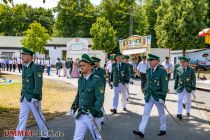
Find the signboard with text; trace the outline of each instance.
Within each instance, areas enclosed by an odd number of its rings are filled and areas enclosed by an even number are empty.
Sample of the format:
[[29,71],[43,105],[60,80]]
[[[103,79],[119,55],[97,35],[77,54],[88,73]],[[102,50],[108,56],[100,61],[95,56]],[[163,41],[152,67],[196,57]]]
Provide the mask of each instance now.
[[87,51],[88,49],[88,40],[81,38],[74,38],[68,42],[67,45],[67,51]]

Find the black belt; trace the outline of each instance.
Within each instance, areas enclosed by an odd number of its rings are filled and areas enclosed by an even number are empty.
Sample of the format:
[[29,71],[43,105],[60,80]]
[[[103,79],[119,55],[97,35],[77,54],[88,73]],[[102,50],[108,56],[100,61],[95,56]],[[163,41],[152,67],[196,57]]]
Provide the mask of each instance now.
[[146,75],[146,73],[144,73],[140,72],[141,75]]

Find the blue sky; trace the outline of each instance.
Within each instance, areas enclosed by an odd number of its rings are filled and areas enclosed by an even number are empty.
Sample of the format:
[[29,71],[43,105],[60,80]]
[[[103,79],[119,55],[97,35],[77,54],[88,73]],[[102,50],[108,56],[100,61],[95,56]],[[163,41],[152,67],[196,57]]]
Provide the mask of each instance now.
[[[46,0],[46,3],[43,3],[43,0],[14,0],[15,5],[16,4],[21,3],[27,3],[27,4],[32,6],[33,7],[38,7],[51,8],[56,6],[58,1],[60,0]],[[89,0],[95,5],[101,4],[100,3],[101,0]]]

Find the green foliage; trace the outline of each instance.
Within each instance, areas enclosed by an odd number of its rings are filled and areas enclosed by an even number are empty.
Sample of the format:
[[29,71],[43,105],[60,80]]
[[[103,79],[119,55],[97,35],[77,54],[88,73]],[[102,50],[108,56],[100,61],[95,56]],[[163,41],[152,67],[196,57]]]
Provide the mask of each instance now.
[[117,39],[124,39],[128,37],[129,37],[130,18],[130,9],[132,6],[133,10],[133,34],[141,35],[145,35],[146,33],[146,28],[147,26],[145,12],[141,5],[137,5],[136,2],[132,1],[131,2],[127,1],[115,0],[102,0],[101,4],[97,7],[98,14],[104,17],[110,22],[113,27],[117,32]]
[[146,16],[145,16],[147,24],[145,25],[147,25],[146,28],[148,28],[144,31],[146,32],[152,36],[151,41],[151,47],[153,48],[157,48],[157,43],[156,45],[157,40],[156,36],[155,27],[157,18],[157,14],[155,10],[160,6],[160,0],[145,0],[145,5],[143,5],[143,8],[145,11]]
[[204,28],[205,28],[205,16],[207,11],[206,2],[205,0],[201,0],[197,1],[193,0],[188,0],[184,1],[180,0],[175,0],[177,1],[171,0],[165,1],[161,0],[161,4],[159,8],[158,6],[157,13],[156,32],[158,40],[158,46],[162,48],[182,49],[184,52],[187,48],[188,49],[198,48],[202,46],[197,44],[199,42],[203,43],[202,42],[198,37],[198,32]]
[[56,27],[58,32],[58,36],[69,37],[91,37],[90,34],[90,29],[96,18],[95,14],[95,7],[91,4],[89,0],[76,0],[78,1],[72,0],[60,0],[58,3],[57,7],[55,9],[56,14],[57,12]]
[[47,42],[50,38],[50,35],[48,34],[48,30],[39,23],[38,22],[34,22],[29,25],[29,30],[28,28],[26,32],[23,33],[25,34],[23,39],[21,41],[22,45],[27,48],[29,48],[35,52],[42,53],[44,53],[45,50],[44,47]]
[[25,5],[27,4],[21,4],[10,7],[9,6],[4,4],[0,4],[0,32],[4,33],[4,35],[11,36],[22,36],[24,31],[26,31],[29,25],[35,21],[39,22],[40,23],[48,30],[51,35],[52,33],[53,29],[53,22],[54,24],[52,10],[41,8],[33,8],[30,6]]
[[107,20],[103,17],[99,17],[96,19],[96,23],[93,24],[91,29],[90,32],[93,37],[93,41],[94,45],[92,48],[93,49],[100,50],[104,50],[108,53],[113,51],[112,50],[116,47],[116,37],[115,35],[116,33],[111,25],[108,20]]

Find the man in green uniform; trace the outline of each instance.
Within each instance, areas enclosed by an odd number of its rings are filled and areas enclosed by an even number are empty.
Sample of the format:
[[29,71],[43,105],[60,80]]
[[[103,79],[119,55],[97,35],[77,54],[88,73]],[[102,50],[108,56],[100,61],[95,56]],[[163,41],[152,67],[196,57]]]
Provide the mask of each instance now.
[[180,61],[181,65],[177,70],[177,76],[176,74],[174,88],[175,89],[177,94],[178,94],[178,111],[177,118],[182,119],[182,107],[184,96],[186,99],[186,114],[188,118],[190,116],[191,100],[191,93],[195,98],[195,94],[196,80],[195,71],[190,67],[189,66],[189,59],[184,56],[182,57],[180,57]]
[[99,76],[102,80],[105,88],[106,84],[106,75],[105,70],[100,67],[100,63],[101,59],[98,58],[93,56],[94,57],[91,57],[92,60],[95,64],[93,70],[93,74]]
[[57,75],[60,77],[61,75],[62,63],[60,59],[61,58],[58,58],[56,64]]
[[66,74],[67,78],[70,78],[70,72],[72,67],[72,63],[70,58],[69,57],[65,63],[66,70]]
[[[93,74],[99,77],[100,77],[103,82],[104,86],[104,92],[105,94],[106,82],[106,75],[105,70],[100,67],[100,63],[101,59],[98,58],[93,56],[94,57],[91,57],[92,60],[95,64],[93,70]],[[102,117],[101,119],[101,123],[103,126],[104,122],[104,117]],[[102,110],[105,115],[105,113],[104,106],[103,108],[102,106]]]
[[143,138],[144,137],[145,129],[147,125],[149,119],[150,113],[154,104],[155,104],[158,110],[160,121],[160,132],[158,135],[158,136],[162,136],[166,134],[166,117],[164,107],[164,103],[166,98],[168,87],[168,80],[167,73],[165,69],[159,66],[159,57],[152,54],[148,54],[148,60],[150,64],[150,68],[146,71],[146,75],[147,79],[145,93],[145,101],[144,112],[142,118],[142,120],[140,124],[139,129],[138,131],[134,130],[133,133]]
[[76,117],[76,126],[73,140],[83,140],[84,137],[87,131],[87,129],[89,129],[92,135],[94,140],[102,140],[102,138],[100,134],[101,120],[100,118],[103,117],[103,113],[101,110],[104,100],[104,85],[101,79],[97,76],[92,73],[92,67],[94,64],[91,59],[87,54],[83,54],[81,59],[79,63],[81,70],[82,76],[79,78],[78,83],[78,89],[77,94],[71,108],[70,115],[74,115],[77,110]]
[[108,77],[108,82],[111,89],[113,88],[113,85],[111,85],[111,78],[112,66],[114,62],[115,64],[115,56],[113,55],[110,56],[110,61],[108,61],[106,65],[106,69]]
[[[22,80],[22,88],[21,92],[20,105],[19,122],[17,127],[16,130],[21,132],[22,131],[26,130],[27,122],[30,111],[32,111],[34,117],[42,133],[42,137],[41,140],[49,140],[48,133],[47,135],[48,129],[46,125],[44,117],[42,113],[41,106],[42,95],[42,91],[43,75],[41,66],[39,65],[34,64],[33,59],[33,54],[35,53],[28,49],[23,47],[22,50],[22,58],[24,66],[23,65]],[[17,136],[16,135],[15,140],[23,140],[24,136]]]
[[176,76],[177,76],[177,71],[178,73],[177,69],[181,66],[179,62],[178,65],[177,63],[174,67],[173,77],[174,81]]
[[119,95],[121,91],[122,95],[121,93],[122,99],[122,106],[124,111],[126,111],[127,98],[126,97],[127,92],[126,89],[128,82],[129,84],[130,76],[130,72],[129,67],[126,63],[122,62],[122,55],[119,51],[119,53],[116,53],[116,64],[115,62],[112,66],[111,79],[111,83],[114,87],[114,93],[113,104],[113,108],[109,110],[114,113],[117,113],[118,104],[119,100]]
[[130,83],[126,85],[128,86],[126,87],[127,89],[127,101],[129,97],[129,90],[130,84],[134,84],[133,83],[134,74],[133,65],[129,63],[130,56],[126,55],[124,55],[123,58],[124,59],[124,63],[126,63],[128,65],[130,73]]

